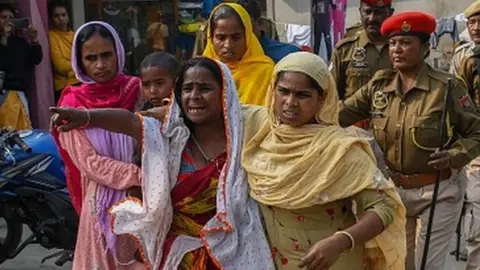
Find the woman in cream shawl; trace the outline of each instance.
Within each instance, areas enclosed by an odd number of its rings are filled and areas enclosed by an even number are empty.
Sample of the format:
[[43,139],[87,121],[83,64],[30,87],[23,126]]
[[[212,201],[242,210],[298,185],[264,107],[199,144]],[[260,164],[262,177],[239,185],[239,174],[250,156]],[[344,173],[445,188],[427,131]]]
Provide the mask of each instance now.
[[274,66],[273,62],[269,57],[265,55],[260,43],[253,31],[251,19],[246,10],[241,5],[230,3],[226,3],[217,6],[213,11],[209,20],[207,37],[207,44],[203,56],[221,61],[227,65],[232,73],[234,81],[236,85],[239,96],[240,102],[244,104],[264,105],[266,94],[273,70]]
[[268,111],[263,108],[249,107],[243,110],[246,121],[244,137],[245,145],[241,163],[247,172],[252,197],[260,203],[271,248],[278,269],[298,269],[299,265],[308,269],[383,269],[404,269],[405,249],[405,210],[393,184],[385,178],[376,165],[375,156],[366,140],[357,137],[340,128],[338,122],[338,98],[334,82],[324,61],[318,56],[304,52],[290,54],[279,62],[275,68],[272,86],[268,100]]

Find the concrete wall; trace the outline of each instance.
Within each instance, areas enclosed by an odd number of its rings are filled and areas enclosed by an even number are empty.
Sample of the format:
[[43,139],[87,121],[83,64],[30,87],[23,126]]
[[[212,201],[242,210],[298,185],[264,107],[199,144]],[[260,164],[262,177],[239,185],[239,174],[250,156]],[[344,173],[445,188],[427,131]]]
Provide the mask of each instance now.
[[309,25],[311,20],[311,0],[266,0],[267,14],[268,17],[273,19],[277,24],[283,24],[288,23]]
[[72,17],[74,18],[71,18],[73,23],[73,27],[75,30],[85,23],[85,8],[84,1],[82,0],[73,0],[72,3]]

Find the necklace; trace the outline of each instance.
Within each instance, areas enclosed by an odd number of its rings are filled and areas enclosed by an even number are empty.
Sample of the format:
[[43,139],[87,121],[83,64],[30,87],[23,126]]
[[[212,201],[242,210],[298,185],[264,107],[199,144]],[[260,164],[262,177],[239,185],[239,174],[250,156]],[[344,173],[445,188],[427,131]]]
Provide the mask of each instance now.
[[207,162],[208,163],[209,163],[213,160],[212,159],[208,157],[196,139],[192,134],[191,136],[194,142],[204,158]]

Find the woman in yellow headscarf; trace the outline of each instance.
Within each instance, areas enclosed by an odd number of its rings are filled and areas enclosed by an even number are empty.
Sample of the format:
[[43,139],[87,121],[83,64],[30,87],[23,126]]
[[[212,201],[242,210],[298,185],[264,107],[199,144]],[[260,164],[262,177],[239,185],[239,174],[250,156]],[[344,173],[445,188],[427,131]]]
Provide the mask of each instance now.
[[238,4],[226,3],[217,6],[213,11],[209,20],[207,44],[203,55],[213,59],[219,60],[227,65],[231,71],[235,82],[241,103],[245,104],[264,105],[267,91],[270,82],[274,67],[274,63],[264,52],[258,40],[253,31],[251,20],[246,10]]
[[299,266],[308,269],[350,270],[365,269],[399,270],[405,267],[406,242],[405,237],[405,209],[391,181],[387,180],[377,166],[375,156],[367,140],[358,137],[341,128],[338,123],[338,98],[335,84],[324,61],[316,55],[305,52],[289,54],[276,65],[271,88],[267,100],[268,110],[254,106],[244,108],[245,125],[242,164],[247,172],[252,197],[260,203],[265,222],[265,227],[277,268],[281,270],[298,269]]

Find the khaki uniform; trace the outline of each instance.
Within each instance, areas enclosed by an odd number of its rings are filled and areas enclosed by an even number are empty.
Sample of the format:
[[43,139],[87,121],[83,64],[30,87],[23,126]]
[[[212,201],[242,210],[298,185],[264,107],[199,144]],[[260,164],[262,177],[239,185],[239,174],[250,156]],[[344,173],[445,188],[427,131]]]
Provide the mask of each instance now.
[[[407,179],[402,183],[422,183],[429,179],[435,179],[435,169],[428,165],[429,156],[439,145],[440,124],[444,101],[447,79],[453,76],[434,69],[426,63],[419,73],[413,89],[403,95],[399,89],[399,75],[393,69],[378,71],[370,82],[359,90],[352,96],[343,102],[340,114],[340,122],[342,126],[348,126],[359,120],[371,118],[373,133],[384,153],[387,165],[392,179]],[[426,269],[431,270],[444,269],[450,240],[454,232],[461,212],[466,182],[465,171],[461,169],[480,153],[480,116],[475,105],[469,96],[463,83],[459,80],[454,80],[454,88],[451,92],[451,105],[449,109],[449,127],[453,127],[448,147],[450,151],[452,172],[445,170],[442,175],[448,174],[441,183],[434,220],[434,224],[442,224],[433,227],[429,255]],[[420,266],[434,185],[433,183],[413,188],[398,188],[407,210],[407,269],[412,270]],[[416,237],[418,223],[420,237]]]
[[464,41],[456,46],[454,50],[454,53],[452,57],[452,60],[449,72],[455,75],[455,76],[459,76],[459,72],[460,66],[462,62],[465,58],[470,56],[473,55],[473,49],[475,45],[473,42],[468,42]]
[[462,79],[466,83],[468,91],[476,103],[480,106],[480,77],[478,74],[478,67],[476,61],[480,56],[480,45],[478,51],[475,55],[473,47],[470,51],[471,51],[463,60],[458,71],[458,77]]
[[207,42],[207,37],[208,21],[205,21],[200,28],[200,30],[196,32],[196,37],[192,57],[195,57],[203,55],[203,52],[206,46]]
[[[467,167],[467,172],[468,180],[466,196],[467,200],[465,219],[464,225],[465,237],[467,244],[468,257],[467,262],[467,270],[480,269],[480,157],[476,157]],[[458,75],[467,85],[468,92],[477,104],[480,104],[480,77],[478,74],[478,68],[476,60],[480,56],[480,52],[474,55],[473,45],[471,50],[469,48],[469,55],[465,56],[461,64],[458,69]]]
[[357,35],[363,30],[363,26],[361,22],[358,22],[353,25],[349,27],[346,28],[346,32],[344,38],[353,37]]
[[332,55],[331,64],[330,68],[335,80],[339,94],[340,99],[345,99],[352,95],[359,89],[369,81],[378,70],[383,69],[391,68],[391,64],[388,53],[388,45],[386,42],[379,50],[370,41],[365,31],[361,31],[356,35],[339,41]]

